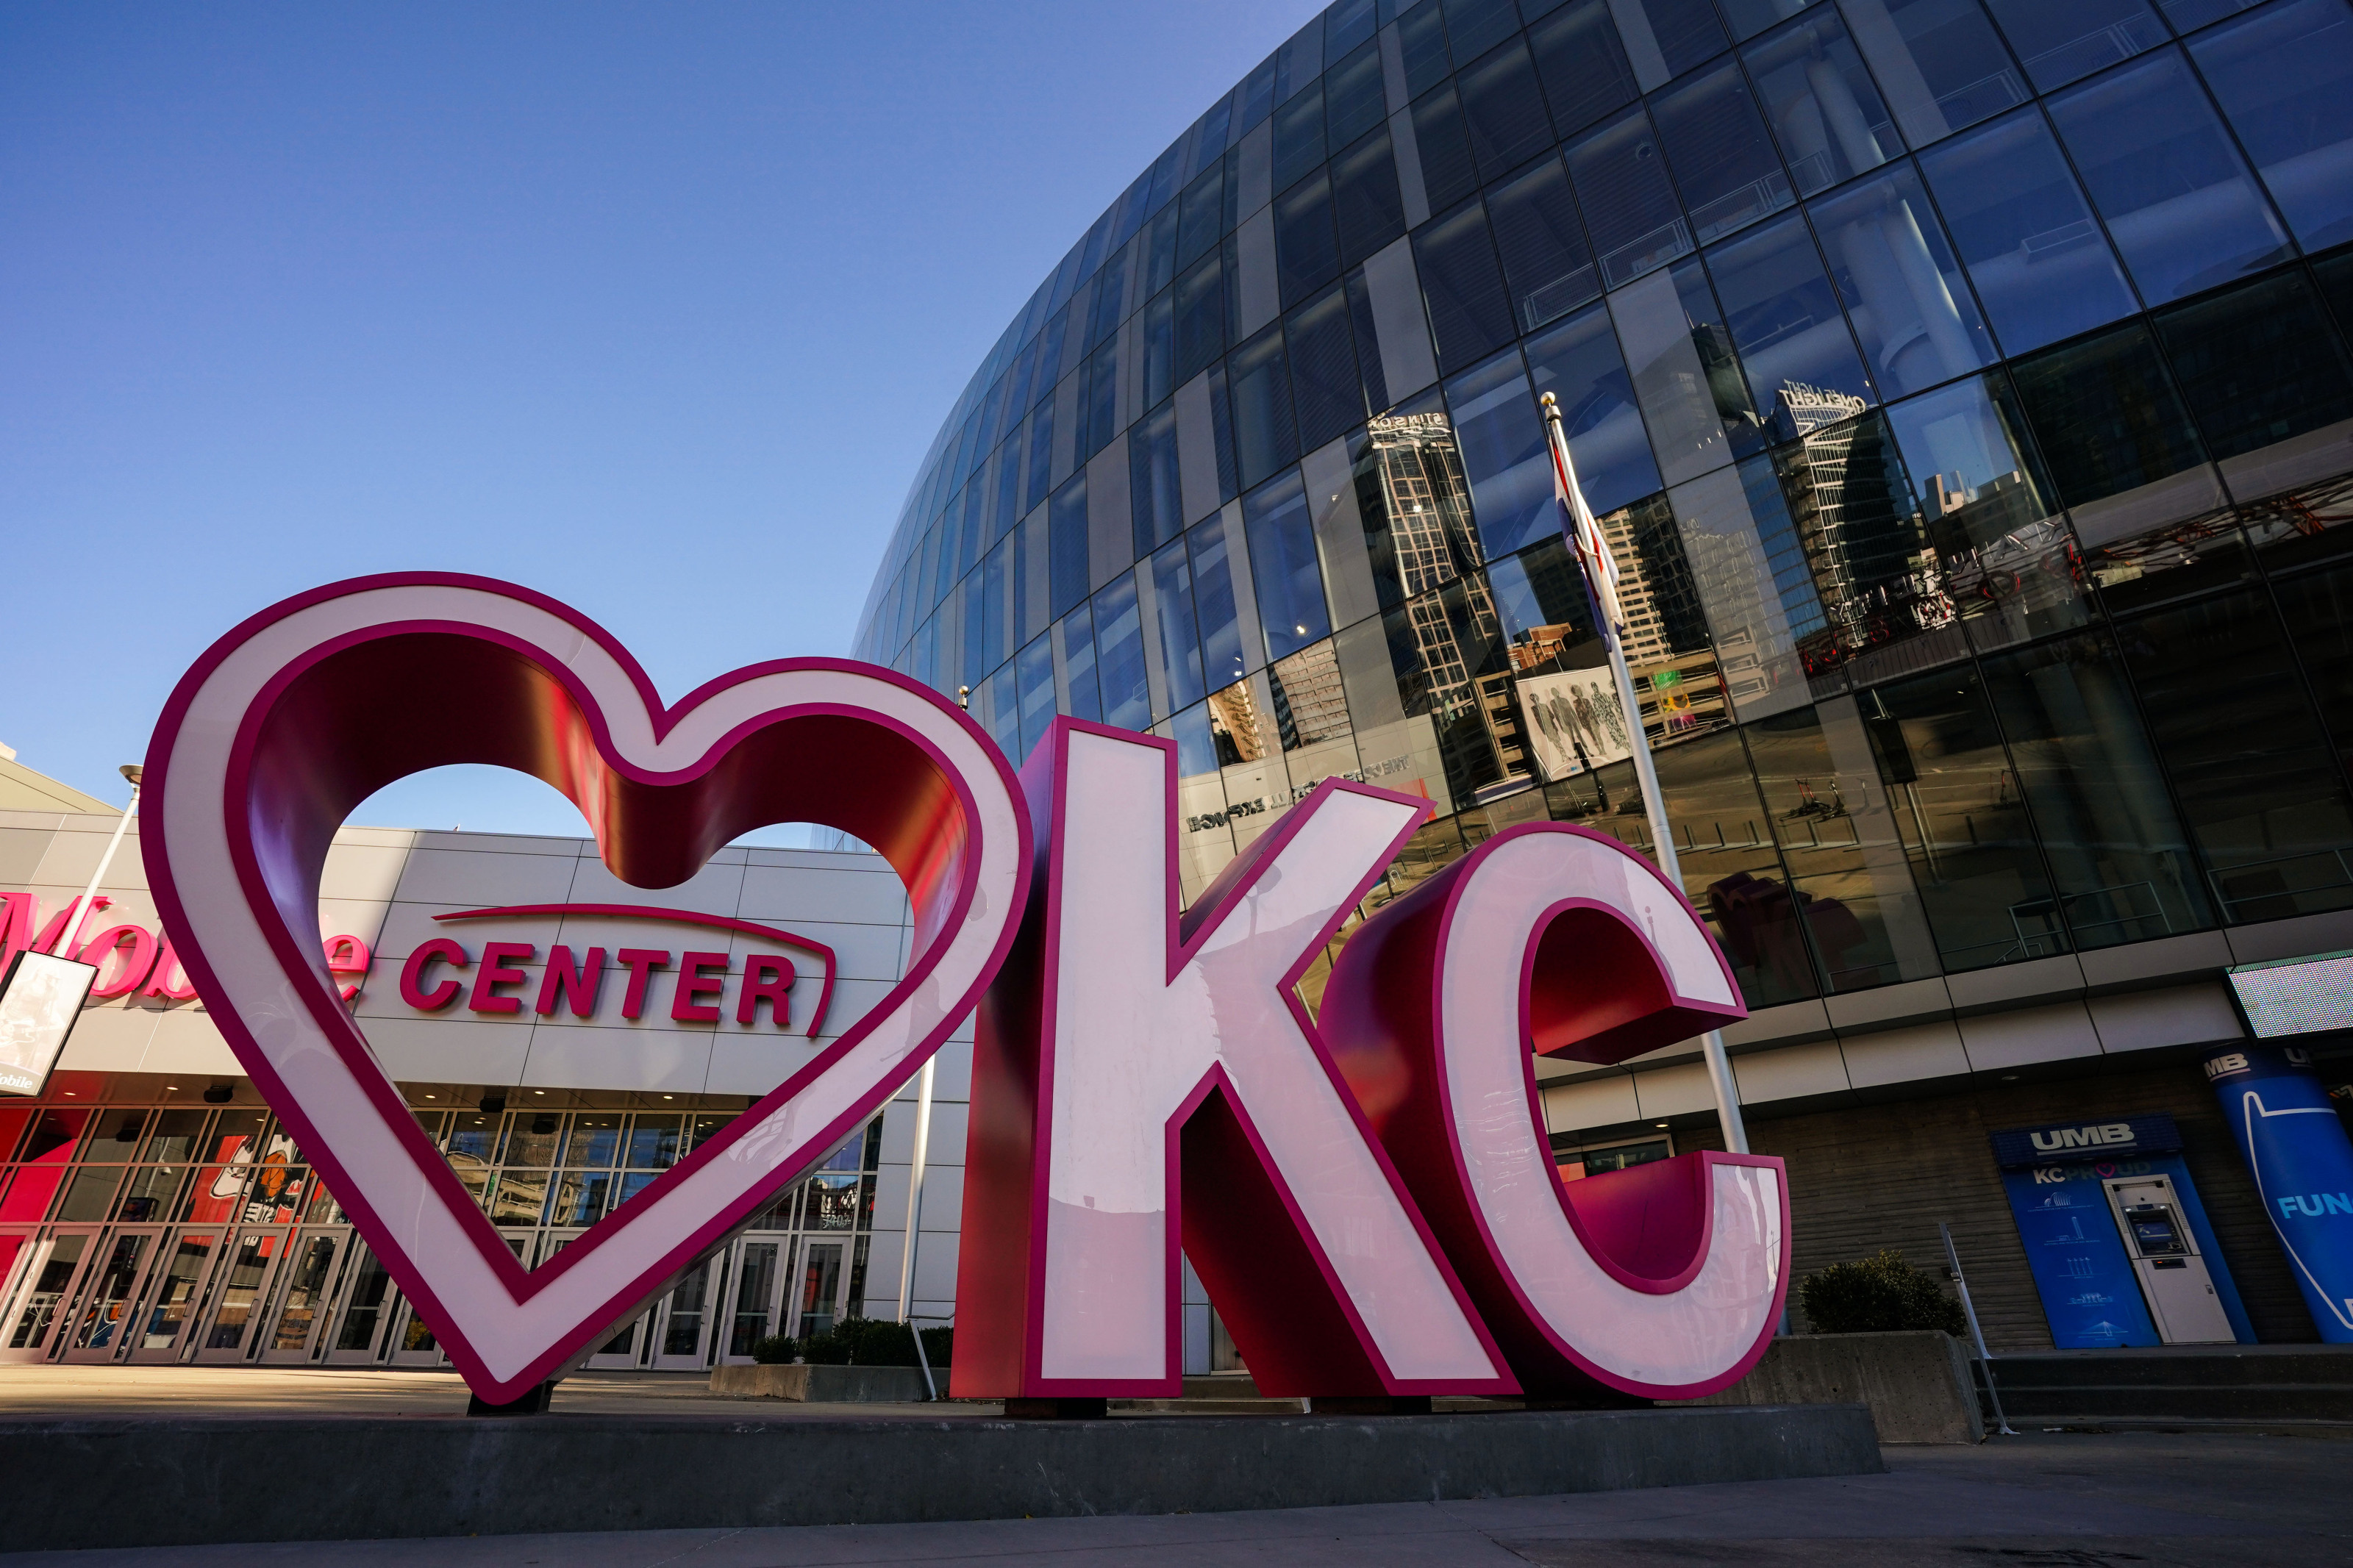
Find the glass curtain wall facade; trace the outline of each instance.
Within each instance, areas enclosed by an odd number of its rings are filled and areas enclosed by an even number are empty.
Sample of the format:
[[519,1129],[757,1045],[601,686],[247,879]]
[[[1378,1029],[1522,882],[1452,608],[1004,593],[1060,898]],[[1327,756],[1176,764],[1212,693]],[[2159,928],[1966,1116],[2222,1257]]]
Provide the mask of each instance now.
[[[1018,763],[1057,711],[1173,738],[1180,751],[1187,895],[1321,779],[1339,774],[1429,796],[1438,809],[1377,901],[1516,821],[1577,820],[1642,844],[1629,725],[1651,738],[1691,898],[1716,929],[1753,1007],[2353,904],[2353,3],[2331,0],[1340,0],[1214,105],[1074,243],[976,373],[923,464],[863,613],[857,651],[956,695]],[[1588,494],[1624,574],[1640,714],[1619,710],[1581,580],[1559,535],[1536,399],[1557,396]]]

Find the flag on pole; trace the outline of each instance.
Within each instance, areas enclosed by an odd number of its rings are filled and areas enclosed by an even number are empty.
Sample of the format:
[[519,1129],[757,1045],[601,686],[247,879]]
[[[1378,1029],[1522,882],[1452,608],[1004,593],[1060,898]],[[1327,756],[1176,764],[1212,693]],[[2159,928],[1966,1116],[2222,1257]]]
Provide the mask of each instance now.
[[1546,393],[1543,403],[1555,476],[1556,498],[1564,512],[1564,531],[1577,554],[1589,587],[1613,642],[1621,640],[1626,619],[1619,594],[1620,570],[1581,492],[1556,399]]

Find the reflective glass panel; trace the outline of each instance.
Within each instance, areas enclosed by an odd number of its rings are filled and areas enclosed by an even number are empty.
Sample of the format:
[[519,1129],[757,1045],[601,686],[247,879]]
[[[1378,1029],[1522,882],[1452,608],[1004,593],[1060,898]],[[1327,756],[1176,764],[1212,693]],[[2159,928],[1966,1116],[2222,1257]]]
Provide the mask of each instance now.
[[1559,529],[1551,464],[1546,455],[1543,428],[1516,350],[1509,350],[1447,385],[1446,394],[1453,428],[1472,491],[1480,542],[1487,558],[1507,554]]
[[2047,906],[2029,901],[2011,910],[2022,931],[2063,925],[2080,947],[2091,949],[2206,928],[2212,923],[2211,905],[2118,660],[2103,635],[2086,634],[1983,659],[1987,689],[2044,849],[2055,888]]
[[1530,331],[1599,294],[1600,287],[1562,164],[1548,159],[1488,195],[1488,210],[1519,329]]
[[1614,289],[1691,250],[1693,244],[1645,112],[1639,105],[1568,145],[1567,155],[1575,188],[1606,289]]
[[1732,340],[1761,408],[1768,437],[1785,441],[1862,411],[1876,399],[1836,295],[1802,216],[1792,213],[1715,247],[1704,255]]
[[2030,92],[1977,0],[1840,0],[1847,25],[1908,142],[1918,148],[2027,100]]
[[1923,153],[1922,166],[2003,350],[2015,355],[2132,312],[2135,300],[2081,190],[2040,113],[2029,110]]
[[2166,27],[2145,0],[1987,0],[2037,91],[2047,92],[2168,41]]
[[1689,217],[1694,240],[1704,245],[1789,205],[1795,197],[1737,62],[1730,58],[1672,86],[1651,100],[1652,116]]
[[1808,196],[1902,153],[1904,142],[1834,7],[1824,5],[1742,51],[1798,193]]
[[1312,521],[1300,478],[1294,470],[1243,500],[1244,520],[1267,658],[1279,659],[1329,634],[1330,629]]
[[1553,393],[1559,405],[1580,485],[1589,507],[1599,515],[1661,489],[1661,479],[1635,400],[1634,389],[1605,307],[1599,302],[1526,343],[1526,352],[1534,393]]
[[1102,690],[1103,723],[1139,731],[1148,729],[1152,721],[1149,685],[1145,666],[1143,633],[1134,574],[1126,572],[1092,599],[1097,673]]
[[1833,278],[1883,397],[1900,397],[1993,363],[1993,344],[1967,279],[1911,164],[1897,164],[1807,206]]
[[2289,255],[2287,237],[2179,51],[2168,48],[2100,77],[2051,100],[2051,113],[2145,300],[2153,305],[2233,280]]
[[2286,0],[2190,39],[2189,51],[2293,231],[2308,251],[2353,239],[2353,9],[2342,0]]
[[1557,128],[1565,135],[1573,135],[1596,120],[1631,100],[1639,91],[1605,0],[1577,0],[1534,22],[1528,33],[1535,60]]

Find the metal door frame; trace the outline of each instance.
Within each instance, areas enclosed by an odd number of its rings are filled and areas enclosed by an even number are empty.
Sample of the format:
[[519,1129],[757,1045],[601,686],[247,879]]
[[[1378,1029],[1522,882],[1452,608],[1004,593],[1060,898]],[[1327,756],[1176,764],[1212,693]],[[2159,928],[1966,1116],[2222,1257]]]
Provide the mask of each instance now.
[[[155,1350],[134,1344],[123,1358],[129,1363],[165,1363],[184,1360],[193,1352],[196,1331],[208,1303],[211,1279],[227,1249],[222,1240],[232,1239],[239,1227],[231,1222],[209,1225],[182,1223],[167,1226],[164,1242],[158,1249],[157,1262],[169,1251],[174,1256],[188,1236],[211,1236],[216,1239],[200,1269],[193,1278],[187,1309],[169,1346]],[[141,1294],[138,1310],[141,1325],[135,1337],[143,1342],[151,1329],[160,1289],[168,1277],[151,1263]]]
[[[156,1258],[162,1254],[164,1237],[171,1227],[158,1224],[106,1225],[96,1257],[109,1257],[125,1236],[142,1236],[147,1242],[133,1270],[127,1294],[121,1299],[122,1313],[118,1319],[115,1341],[100,1350],[77,1350],[69,1342],[59,1342],[52,1356],[58,1362],[85,1364],[114,1363],[124,1358],[131,1335],[120,1331],[137,1323]],[[76,1282],[69,1317],[78,1323],[88,1305],[87,1298],[100,1277],[90,1266],[95,1258],[86,1258],[80,1279]]]
[[295,1258],[318,1240],[328,1240],[335,1245],[321,1293],[311,1305],[311,1319],[300,1346],[290,1350],[274,1345],[298,1269],[282,1266],[274,1272],[263,1324],[263,1334],[251,1357],[259,1365],[303,1364],[323,1353],[322,1325],[339,1326],[341,1300],[347,1285],[353,1232],[350,1226],[295,1226],[290,1229],[287,1258]]
[[[771,1336],[779,1332],[786,1303],[790,1300],[792,1274],[797,1254],[797,1237],[784,1232],[747,1232],[735,1238],[729,1250],[731,1279],[739,1286],[744,1277],[744,1254],[751,1246],[776,1246],[779,1263],[769,1288],[766,1312]],[[731,1300],[724,1304],[720,1327],[724,1329],[711,1364],[752,1364],[754,1359],[749,1354],[736,1355],[731,1350],[737,1304]]]
[[[719,1303],[724,1300],[733,1247],[732,1244],[705,1258],[661,1297],[649,1316],[651,1327],[642,1364],[655,1371],[699,1371],[708,1369],[716,1342],[715,1330]],[[705,1275],[702,1323],[695,1350],[690,1354],[670,1354],[659,1349],[668,1334],[672,1306],[677,1292],[698,1269]]]
[[[258,1353],[258,1331],[266,1316],[297,1226],[233,1223],[221,1226],[228,1240],[210,1274],[202,1311],[202,1321],[187,1360],[197,1364],[232,1364],[251,1361]],[[216,1331],[239,1245],[252,1236],[273,1237],[279,1244],[268,1257],[237,1345],[233,1349],[213,1349],[206,1345]]]
[[18,1272],[18,1288],[7,1300],[5,1317],[0,1317],[0,1363],[35,1363],[48,1360],[54,1349],[58,1324],[66,1318],[68,1305],[78,1300],[94,1252],[86,1246],[63,1286],[49,1321],[37,1339],[23,1348],[8,1348],[7,1342],[14,1335],[30,1291],[26,1289],[53,1256],[58,1242],[67,1236],[82,1236],[95,1242],[107,1228],[102,1223],[91,1222],[42,1226],[34,1236],[31,1245],[19,1250],[23,1263]]
[[[847,1314],[849,1288],[857,1237],[849,1232],[807,1235],[801,1237],[795,1262],[796,1273],[804,1274],[818,1247],[835,1247],[840,1250],[840,1263],[836,1276],[828,1329],[839,1326]],[[789,1286],[786,1299],[790,1303],[790,1332],[796,1339],[803,1337],[801,1319],[807,1314],[801,1303],[801,1281],[796,1279]]]

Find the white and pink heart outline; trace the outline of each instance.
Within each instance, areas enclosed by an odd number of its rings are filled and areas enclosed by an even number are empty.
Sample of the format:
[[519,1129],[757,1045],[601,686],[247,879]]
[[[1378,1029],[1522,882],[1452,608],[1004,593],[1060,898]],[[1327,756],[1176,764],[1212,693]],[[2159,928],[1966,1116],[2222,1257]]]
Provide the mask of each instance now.
[[[190,976],[237,1056],[482,1400],[504,1404],[578,1360],[868,1117],[944,1041],[1003,962],[1027,898],[1032,831],[1010,768],[977,726],[927,689],[878,667],[810,658],[760,664],[715,679],[668,708],[616,639],[565,605],[513,585],[460,574],[405,573],[330,584],[262,611],[223,637],[193,666],[167,702],[147,755],[143,854],[157,905]],[[675,886],[736,835],[774,820],[826,822],[875,845],[902,874],[915,906],[914,944],[906,974],[870,1014],[715,1137],[543,1268],[522,1268],[422,1132],[336,994],[312,935],[321,868],[336,826],[372,791],[408,773],[459,761],[503,763],[541,776],[581,805],[614,872],[642,887]]]

